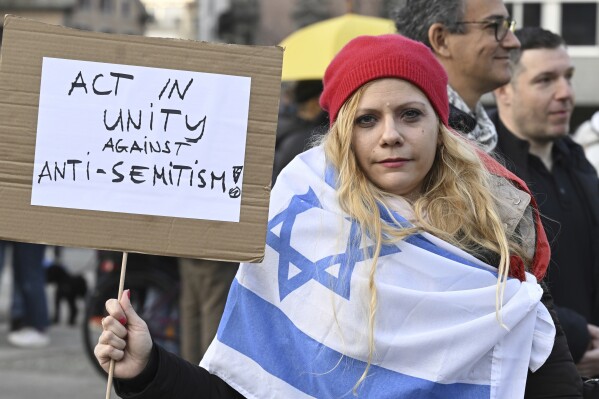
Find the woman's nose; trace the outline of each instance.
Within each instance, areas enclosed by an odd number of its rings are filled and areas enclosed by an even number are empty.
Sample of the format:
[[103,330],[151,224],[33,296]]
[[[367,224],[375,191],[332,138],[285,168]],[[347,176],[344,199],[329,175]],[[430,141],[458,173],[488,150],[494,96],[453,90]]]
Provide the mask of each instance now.
[[381,139],[383,145],[399,145],[403,144],[404,140],[398,125],[393,117],[384,118],[383,130],[382,134]]

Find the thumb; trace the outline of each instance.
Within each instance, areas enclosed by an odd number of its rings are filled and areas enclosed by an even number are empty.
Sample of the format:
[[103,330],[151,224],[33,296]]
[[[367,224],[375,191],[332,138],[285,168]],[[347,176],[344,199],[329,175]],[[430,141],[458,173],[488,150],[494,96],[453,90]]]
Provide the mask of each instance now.
[[144,323],[143,321],[136,312],[133,307],[130,301],[130,297],[131,293],[129,289],[126,289],[123,293],[119,302],[125,314],[126,319],[126,323],[130,325],[139,325],[140,323]]

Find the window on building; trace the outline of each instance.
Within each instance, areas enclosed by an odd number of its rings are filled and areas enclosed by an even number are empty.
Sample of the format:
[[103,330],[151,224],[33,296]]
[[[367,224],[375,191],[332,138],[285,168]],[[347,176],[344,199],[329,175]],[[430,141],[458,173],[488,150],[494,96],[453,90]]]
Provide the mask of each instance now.
[[100,0],[100,10],[104,13],[112,13],[114,10],[114,0]]
[[513,18],[514,17],[513,8],[513,4],[509,3],[506,3],[505,5],[509,15]]
[[524,3],[523,6],[523,26],[533,27],[537,27],[541,26],[541,3]]
[[121,10],[123,18],[124,17],[129,17],[131,13],[131,2],[127,0],[123,0]]
[[520,28],[530,26],[541,26],[541,13],[542,3],[538,2],[527,2],[523,3],[516,3],[516,5],[513,3],[507,3],[505,4],[508,11],[509,15],[517,20],[517,28]]
[[562,35],[568,45],[595,45],[597,42],[597,3],[566,3],[562,5],[562,18],[561,22],[562,30]]

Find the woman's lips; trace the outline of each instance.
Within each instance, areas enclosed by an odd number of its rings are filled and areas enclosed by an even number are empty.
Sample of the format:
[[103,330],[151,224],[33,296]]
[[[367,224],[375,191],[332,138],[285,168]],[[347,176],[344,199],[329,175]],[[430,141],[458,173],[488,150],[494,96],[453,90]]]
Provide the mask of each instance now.
[[406,164],[410,160],[403,158],[391,158],[378,162],[383,166],[389,168],[397,168],[402,166]]

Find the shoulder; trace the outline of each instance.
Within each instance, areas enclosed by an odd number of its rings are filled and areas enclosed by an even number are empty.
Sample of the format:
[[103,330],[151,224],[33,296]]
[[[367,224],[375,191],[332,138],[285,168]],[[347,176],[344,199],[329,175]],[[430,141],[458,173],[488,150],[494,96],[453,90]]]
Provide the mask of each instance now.
[[570,136],[568,136],[556,141],[556,145],[561,152],[566,156],[571,163],[574,168],[580,172],[585,173],[596,174],[596,171],[592,165],[587,158],[585,152],[584,148],[579,144],[574,141]]
[[513,233],[516,227],[520,222],[524,216],[531,201],[531,196],[526,192],[517,188],[507,179],[501,176],[491,175],[490,189],[495,200],[499,215],[504,225],[507,229],[509,234]]
[[560,143],[570,151],[572,152],[572,155],[579,155],[584,153],[583,150],[582,146],[575,141],[573,139],[571,136],[565,136],[557,141],[556,143]]

